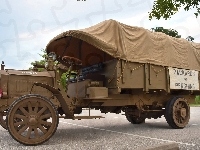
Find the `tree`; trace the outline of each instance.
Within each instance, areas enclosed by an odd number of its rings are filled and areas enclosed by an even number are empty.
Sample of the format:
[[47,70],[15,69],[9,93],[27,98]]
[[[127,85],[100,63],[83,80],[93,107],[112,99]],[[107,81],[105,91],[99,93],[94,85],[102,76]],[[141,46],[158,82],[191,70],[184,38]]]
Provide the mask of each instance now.
[[180,36],[177,31],[173,29],[165,29],[162,27],[155,27],[157,28],[152,28],[150,29],[154,32],[162,32],[170,36],[177,38],[181,38],[181,34]]
[[194,39],[192,36],[189,36],[186,38],[187,40],[192,42]]
[[[154,32],[162,32],[170,36],[177,38],[181,38],[181,34],[180,36],[177,31],[173,29],[165,29],[162,27],[155,27],[157,28],[152,28],[150,29]],[[188,36],[186,39],[186,40],[191,41],[195,40],[194,39],[192,36]]]
[[196,10],[196,12],[194,13],[197,18],[200,13],[200,0],[155,0],[153,6],[153,7],[150,13],[149,14],[149,18],[150,20],[154,17],[159,20],[161,18],[168,19],[173,15],[179,11],[181,7],[184,7],[184,10],[187,11],[193,8],[197,9]]
[[[43,58],[41,60],[32,62],[31,61],[31,65],[34,66],[36,64],[39,66],[45,66],[47,55],[46,51],[44,50],[46,49],[41,49],[42,54],[38,54]],[[38,71],[42,71],[45,69],[43,68],[38,68]],[[29,70],[32,70],[34,68],[32,67],[30,67]]]

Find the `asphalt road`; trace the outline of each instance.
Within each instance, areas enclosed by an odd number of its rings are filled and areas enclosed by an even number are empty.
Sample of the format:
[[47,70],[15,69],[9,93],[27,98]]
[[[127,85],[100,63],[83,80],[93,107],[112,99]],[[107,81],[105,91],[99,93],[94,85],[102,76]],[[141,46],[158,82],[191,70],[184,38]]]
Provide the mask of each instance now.
[[[106,117],[102,119],[82,120],[70,120],[60,119],[60,122],[57,131],[51,139],[45,143],[41,145],[37,146],[24,146],[13,140],[7,131],[0,127],[0,149],[20,149],[18,150],[25,149],[31,150],[32,149],[42,150],[46,149],[50,150],[65,149],[69,150],[76,149],[80,149],[84,150],[89,149],[96,150],[100,149],[107,150],[118,150],[123,149],[127,150],[132,149],[143,149],[152,146],[164,143],[174,142],[178,143],[181,150],[189,149],[190,150],[200,150],[200,107],[191,107],[191,116],[189,124],[183,129],[171,129],[166,122],[164,117],[157,119],[147,119],[145,124],[138,125],[134,125],[130,123],[126,120],[125,116],[120,114],[102,114]],[[99,115],[98,111],[91,111],[91,115]]]

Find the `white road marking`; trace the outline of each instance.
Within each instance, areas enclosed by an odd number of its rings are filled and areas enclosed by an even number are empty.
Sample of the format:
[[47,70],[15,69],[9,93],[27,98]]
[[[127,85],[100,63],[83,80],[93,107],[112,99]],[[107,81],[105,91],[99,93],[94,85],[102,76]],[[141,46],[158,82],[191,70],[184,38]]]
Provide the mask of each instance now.
[[115,119],[119,117],[114,117]]
[[188,143],[180,142],[169,140],[162,139],[149,137],[147,136],[143,136],[135,134],[133,134],[122,132],[110,130],[100,128],[87,126],[83,125],[82,125],[71,123],[66,122],[62,121],[58,121],[62,123],[71,125],[76,126],[87,128],[98,130],[110,132],[122,134],[127,135],[133,136],[141,138],[145,138],[148,139],[161,141],[166,142],[174,142],[178,144],[181,144],[189,146],[194,146],[197,144],[192,143]]
[[191,124],[195,126],[199,124]]

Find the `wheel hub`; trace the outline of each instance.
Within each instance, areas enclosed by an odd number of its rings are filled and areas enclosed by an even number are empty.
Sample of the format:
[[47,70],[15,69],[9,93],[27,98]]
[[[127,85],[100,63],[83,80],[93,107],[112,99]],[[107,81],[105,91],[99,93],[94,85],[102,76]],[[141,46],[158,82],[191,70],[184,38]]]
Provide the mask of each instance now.
[[181,117],[185,118],[186,116],[186,109],[185,108],[181,108],[180,112],[181,116]]
[[37,116],[33,115],[30,115],[29,118],[29,124],[33,126],[37,124],[38,122]]

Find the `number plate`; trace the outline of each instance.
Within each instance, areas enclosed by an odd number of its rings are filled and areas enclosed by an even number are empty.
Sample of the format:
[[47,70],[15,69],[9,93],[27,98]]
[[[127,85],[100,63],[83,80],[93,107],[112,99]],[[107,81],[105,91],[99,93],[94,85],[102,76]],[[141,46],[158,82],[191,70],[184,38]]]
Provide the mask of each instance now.
[[169,67],[168,70],[169,68],[170,84],[170,89],[176,89],[193,90],[199,90],[199,84],[198,75],[198,71],[192,70],[181,69]]

